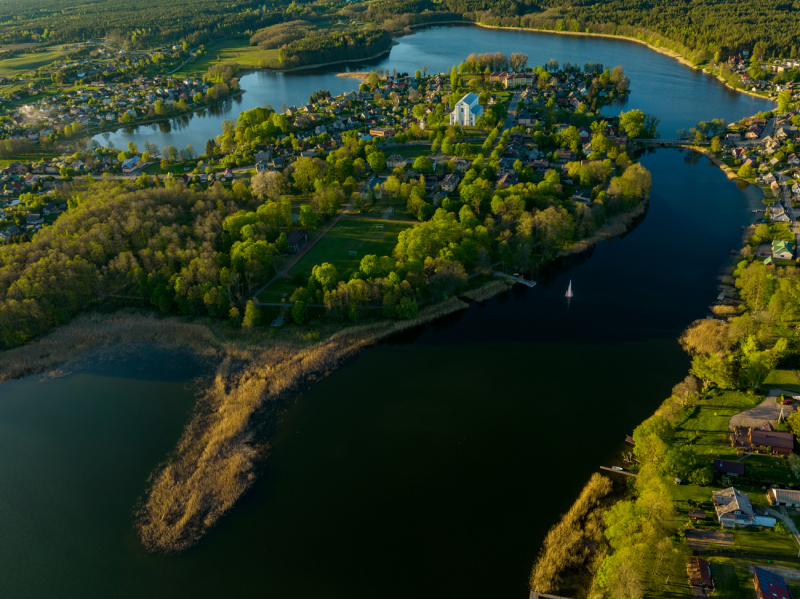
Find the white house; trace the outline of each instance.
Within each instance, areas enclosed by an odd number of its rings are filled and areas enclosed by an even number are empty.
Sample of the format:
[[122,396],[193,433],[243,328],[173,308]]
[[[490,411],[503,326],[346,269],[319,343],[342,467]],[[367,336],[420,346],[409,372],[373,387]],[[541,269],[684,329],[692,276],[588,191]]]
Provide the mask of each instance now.
[[462,98],[455,106],[450,116],[450,125],[458,124],[462,126],[474,126],[476,122],[483,114],[483,109],[479,102],[479,98],[477,94],[473,93],[469,93]]

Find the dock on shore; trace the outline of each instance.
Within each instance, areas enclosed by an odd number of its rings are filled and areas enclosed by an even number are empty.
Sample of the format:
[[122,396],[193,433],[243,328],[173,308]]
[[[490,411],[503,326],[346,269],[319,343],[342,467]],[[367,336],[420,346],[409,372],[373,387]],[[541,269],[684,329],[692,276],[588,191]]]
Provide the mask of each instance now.
[[633,473],[623,470],[614,470],[613,468],[604,466],[600,466],[600,469],[621,474],[632,477],[637,477],[637,475]]
[[537,283],[534,281],[527,280],[522,277],[510,275],[508,275],[499,271],[494,271],[493,274],[498,277],[509,279],[527,286],[533,288]]

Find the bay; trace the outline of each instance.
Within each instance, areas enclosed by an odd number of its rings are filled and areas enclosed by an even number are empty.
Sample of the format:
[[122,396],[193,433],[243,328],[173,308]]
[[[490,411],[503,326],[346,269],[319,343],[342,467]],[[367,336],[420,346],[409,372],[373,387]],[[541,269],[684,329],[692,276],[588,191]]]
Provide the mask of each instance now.
[[611,67],[621,64],[631,80],[632,92],[623,104],[609,107],[604,112],[610,115],[636,108],[661,118],[659,130],[663,139],[675,137],[677,129],[694,127],[700,121],[723,118],[730,122],[760,112],[774,109],[774,102],[733,91],[711,75],[684,66],[674,59],[654,51],[641,44],[621,39],[565,35],[543,32],[460,26],[429,27],[399,38],[389,54],[376,60],[287,73],[251,72],[241,77],[241,87],[246,91],[241,97],[212,108],[167,122],[99,134],[93,138],[100,144],[123,148],[131,141],[142,149],[146,140],[160,147],[173,145],[179,149],[191,144],[198,152],[204,152],[207,141],[221,134],[223,120],[236,119],[241,111],[268,104],[279,111],[284,103],[289,106],[306,104],[313,92],[322,89],[336,95],[356,89],[360,81],[336,76],[339,72],[385,69],[411,73],[425,66],[429,72],[447,72],[473,52],[527,53],[529,66],[542,65],[553,58],[561,62],[583,65],[589,62],[599,62]]

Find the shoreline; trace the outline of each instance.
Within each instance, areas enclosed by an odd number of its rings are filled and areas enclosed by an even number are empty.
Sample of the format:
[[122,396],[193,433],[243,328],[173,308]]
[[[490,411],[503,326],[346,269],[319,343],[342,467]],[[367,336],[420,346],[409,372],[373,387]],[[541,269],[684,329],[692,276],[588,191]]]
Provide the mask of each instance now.
[[[680,63],[695,70],[703,71],[702,67],[695,66],[693,63],[677,52],[673,50],[659,46],[655,46],[649,42],[636,38],[623,35],[583,32],[560,31],[537,29],[518,27],[503,27],[484,24],[476,21],[477,22],[471,22],[480,27],[494,29],[504,29],[561,35],[582,36],[612,39],[620,39],[641,44],[658,53],[667,56],[676,60]],[[772,102],[771,98],[760,95],[750,91],[733,87],[723,78],[717,75],[716,78],[727,87],[735,91]],[[713,75],[711,72],[706,74]]]
[[[444,21],[408,25],[394,33],[402,33],[419,27],[456,24],[472,25],[489,29],[525,31],[529,32],[559,35],[580,36],[613,39],[620,39],[641,44],[658,53],[669,57],[688,67],[702,72],[703,68],[697,66],[680,54],[671,49],[653,45],[649,42],[630,36],[601,33],[583,32],[561,31],[520,27],[504,27],[485,24],[478,21]],[[715,78],[728,88],[740,93],[774,102],[771,98],[747,90],[733,87],[722,76],[716,75]],[[710,72],[705,74],[714,75]],[[411,31],[405,34],[414,33]]]

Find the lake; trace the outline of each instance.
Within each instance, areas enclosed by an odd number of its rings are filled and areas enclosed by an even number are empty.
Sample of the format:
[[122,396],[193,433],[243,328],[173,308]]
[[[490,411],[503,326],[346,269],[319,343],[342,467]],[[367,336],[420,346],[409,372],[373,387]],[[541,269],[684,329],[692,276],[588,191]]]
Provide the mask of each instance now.
[[735,92],[711,75],[690,68],[641,44],[624,40],[528,31],[490,29],[467,25],[426,28],[401,38],[385,58],[322,69],[284,73],[252,72],[241,77],[241,86],[247,93],[222,105],[166,122],[100,134],[94,137],[100,144],[123,148],[132,140],[141,149],[146,140],[160,147],[172,145],[180,149],[189,145],[202,154],[208,140],[221,134],[223,120],[236,119],[240,112],[267,104],[280,111],[283,104],[288,106],[306,104],[313,92],[321,89],[328,90],[335,96],[358,88],[359,80],[335,76],[338,72],[372,70],[379,68],[411,73],[425,66],[429,72],[445,72],[474,52],[521,52],[529,55],[528,66],[544,65],[550,59],[582,65],[588,62],[600,62],[610,67],[622,65],[627,76],[631,78],[631,93],[622,105],[609,106],[605,111],[609,115],[637,108],[661,118],[659,130],[663,138],[673,138],[679,128],[691,128],[701,121],[722,117],[729,122],[774,108],[774,102]]
[[[0,594],[3,598],[60,597],[172,598],[177,597],[361,598],[525,597],[528,573],[546,532],[570,506],[591,474],[618,459],[624,436],[652,412],[686,372],[690,362],[675,339],[692,320],[705,317],[716,295],[717,278],[761,198],[757,188],[740,189],[702,156],[669,148],[646,153],[640,161],[653,173],[653,189],[648,213],[631,232],[544,274],[534,289],[517,286],[507,293],[365,351],[290,402],[274,439],[272,453],[257,484],[199,545],[182,556],[149,556],[136,544],[131,515],[149,474],[173,447],[192,407],[193,378],[206,369],[175,353],[133,350],[120,359],[87,360],[88,366],[58,379],[29,378],[0,384],[0,557],[4,566]],[[571,280],[575,296],[569,303],[563,295]]]

